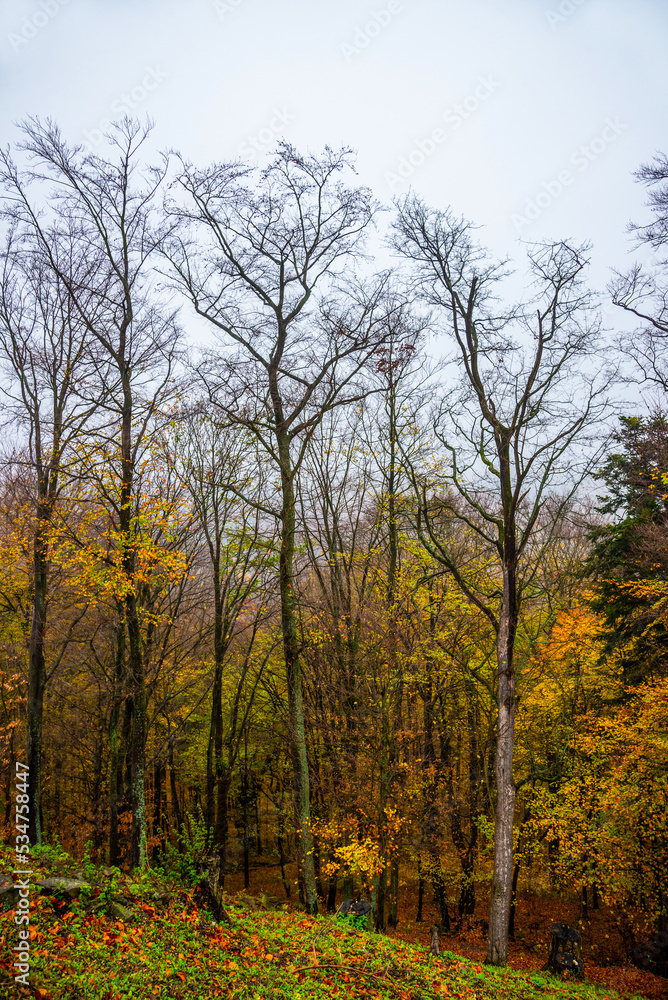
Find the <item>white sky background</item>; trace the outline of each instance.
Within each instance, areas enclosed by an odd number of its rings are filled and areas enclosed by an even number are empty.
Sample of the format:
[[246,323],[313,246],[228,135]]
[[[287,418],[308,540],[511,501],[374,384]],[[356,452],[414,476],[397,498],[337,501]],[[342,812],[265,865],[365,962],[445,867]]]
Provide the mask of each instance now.
[[[101,121],[127,112],[155,119],[154,146],[177,148],[196,163],[232,159],[246,152],[260,162],[277,137],[317,153],[325,143],[356,148],[360,178],[384,202],[412,187],[435,207],[451,206],[483,226],[480,237],[498,255],[522,256],[519,240],[569,238],[594,242],[592,284],[603,289],[613,267],[626,268],[633,258],[626,223],[647,220],[646,193],[630,174],[658,150],[668,150],[668,2],[659,0],[312,0],[4,0],[0,9],[1,91],[0,142],[15,142],[15,123],[29,113],[56,118],[68,139],[95,142]],[[425,144],[436,128],[440,141]],[[608,322],[625,323],[610,311]],[[469,117],[457,118],[459,104]]]

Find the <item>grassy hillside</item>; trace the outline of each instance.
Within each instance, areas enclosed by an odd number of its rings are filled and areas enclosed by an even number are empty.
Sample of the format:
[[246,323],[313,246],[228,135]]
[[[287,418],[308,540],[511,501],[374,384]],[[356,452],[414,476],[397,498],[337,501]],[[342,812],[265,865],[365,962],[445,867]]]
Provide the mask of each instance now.
[[[32,893],[30,933],[30,989],[19,987],[12,981],[12,950],[19,941],[12,911],[4,911],[0,952],[0,997],[32,997],[41,1000],[186,1000],[220,997],[305,999],[310,998],[383,998],[387,1000],[430,1000],[445,997],[462,1000],[498,1000],[505,997],[574,1000],[616,997],[610,990],[587,983],[557,980],[546,974],[491,969],[447,952],[433,958],[426,947],[371,933],[347,919],[327,917],[311,918],[296,910],[270,910],[271,901],[246,897],[226,898],[228,921],[215,925],[209,913],[195,905],[194,892],[168,886],[149,875],[142,882],[130,882],[117,874],[94,877],[87,873],[92,888],[73,902],[61,903],[55,898]],[[120,898],[121,913],[126,919],[117,919],[108,912],[114,895]]]

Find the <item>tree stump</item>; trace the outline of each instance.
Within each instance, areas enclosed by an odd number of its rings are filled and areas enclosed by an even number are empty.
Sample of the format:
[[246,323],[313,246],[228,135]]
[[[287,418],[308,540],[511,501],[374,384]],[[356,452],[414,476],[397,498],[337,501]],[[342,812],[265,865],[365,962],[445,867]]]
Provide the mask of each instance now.
[[210,910],[216,922],[231,922],[223,906],[222,892],[220,888],[220,857],[216,855],[207,858],[198,864],[201,877],[197,885],[195,896],[197,902]]
[[439,929],[438,925],[433,925],[431,928],[431,940],[430,951],[432,955],[440,955],[440,950]]
[[648,940],[637,945],[631,956],[631,960],[637,967],[663,977],[668,977],[668,934],[663,932],[657,932]]
[[348,916],[352,918],[362,918],[368,915],[372,909],[370,902],[363,900],[355,900],[347,899],[341,903],[337,911],[337,915],[344,917]]
[[567,971],[580,975],[584,975],[584,962],[582,957],[581,936],[577,930],[564,923],[554,922],[551,930],[547,968],[556,975],[560,975]]

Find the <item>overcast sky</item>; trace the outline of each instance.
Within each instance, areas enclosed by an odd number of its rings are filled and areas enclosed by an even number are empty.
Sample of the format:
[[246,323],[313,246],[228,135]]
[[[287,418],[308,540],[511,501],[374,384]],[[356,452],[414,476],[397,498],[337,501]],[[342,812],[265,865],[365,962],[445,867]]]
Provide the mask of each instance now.
[[450,205],[482,226],[481,238],[499,255],[520,256],[520,241],[562,237],[594,242],[593,283],[603,288],[611,268],[630,264],[627,222],[646,218],[645,193],[630,175],[658,150],[668,150],[668,1],[659,0],[335,0],[4,0],[1,10],[2,84],[2,142],[15,141],[15,123],[27,114],[55,117],[68,139],[84,141],[101,152],[100,133],[105,121],[127,112],[155,119],[154,146],[178,148],[196,162],[239,157],[261,160],[281,136],[301,149],[346,144],[357,150],[359,176],[384,202],[412,187],[438,208]]

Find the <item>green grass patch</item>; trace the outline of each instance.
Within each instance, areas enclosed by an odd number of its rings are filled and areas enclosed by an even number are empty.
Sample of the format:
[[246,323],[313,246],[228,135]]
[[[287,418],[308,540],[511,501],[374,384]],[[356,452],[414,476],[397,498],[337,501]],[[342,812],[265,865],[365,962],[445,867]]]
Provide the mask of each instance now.
[[[75,904],[63,917],[57,917],[47,899],[41,899],[30,917],[32,930],[30,983],[39,1000],[148,1000],[201,1000],[217,997],[303,999],[333,997],[362,997],[407,1000],[428,1000],[445,997],[473,1000],[489,998],[539,998],[543,1000],[602,1000],[616,995],[592,984],[559,980],[548,975],[489,968],[449,953],[433,958],[425,948],[349,926],[325,917],[312,918],[298,912],[262,912],[229,903],[230,924],[213,925],[207,914],[192,907],[187,896],[161,909],[135,901],[136,921],[125,923],[85,912],[84,906]],[[4,982],[8,985],[14,924],[5,921],[2,957]]]

